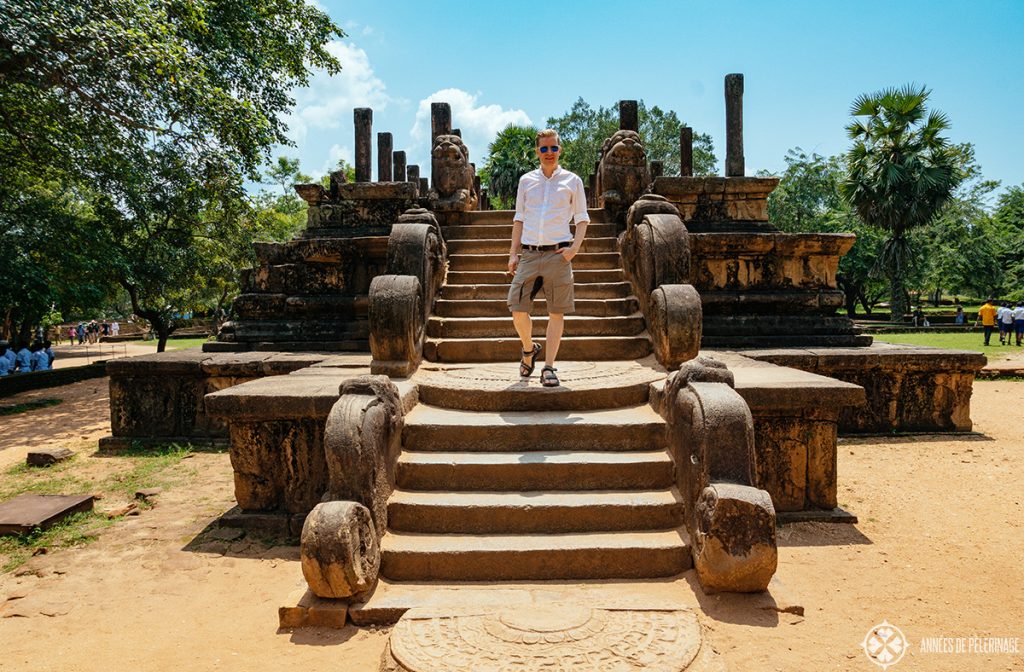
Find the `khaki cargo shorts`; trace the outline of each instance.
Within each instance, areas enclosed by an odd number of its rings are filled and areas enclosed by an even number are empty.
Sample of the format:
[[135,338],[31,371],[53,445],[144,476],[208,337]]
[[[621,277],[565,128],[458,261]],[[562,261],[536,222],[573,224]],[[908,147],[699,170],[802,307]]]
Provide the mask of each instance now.
[[548,313],[565,314],[574,312],[574,292],[572,267],[558,251],[541,251],[523,250],[509,293],[507,302],[511,312],[531,312],[534,299],[539,291],[543,289]]

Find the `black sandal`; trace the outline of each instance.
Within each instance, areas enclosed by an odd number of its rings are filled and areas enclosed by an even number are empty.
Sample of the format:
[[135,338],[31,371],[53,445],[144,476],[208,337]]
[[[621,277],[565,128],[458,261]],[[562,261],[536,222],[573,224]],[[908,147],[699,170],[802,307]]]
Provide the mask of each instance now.
[[[536,359],[541,349],[541,345],[538,343],[534,343],[532,351],[522,351],[522,359],[519,371],[521,377],[529,377],[535,369]],[[529,358],[529,364],[525,363],[527,358]]]
[[555,387],[560,385],[560,381],[555,373],[557,369],[551,366],[545,365],[542,370],[541,377],[541,385],[547,387]]

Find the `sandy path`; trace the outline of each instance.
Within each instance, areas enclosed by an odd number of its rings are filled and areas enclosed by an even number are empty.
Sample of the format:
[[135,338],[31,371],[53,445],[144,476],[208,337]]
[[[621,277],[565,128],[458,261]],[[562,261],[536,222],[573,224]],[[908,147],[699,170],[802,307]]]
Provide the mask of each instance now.
[[[950,655],[920,653],[922,637],[1017,636],[1024,652],[1024,529],[1024,466],[1024,382],[983,381],[976,383],[973,408],[976,436],[843,440],[840,446],[840,504],[860,517],[858,526],[803,524],[781,528],[777,602],[804,606],[804,617],[755,608],[764,598],[695,595],[714,644],[730,670],[877,670],[858,648],[868,629],[885,619],[901,628],[912,644],[906,658],[890,670],[1024,670],[1024,654]],[[119,523],[91,545],[36,557],[16,575],[0,576],[0,605],[0,633],[0,669],[7,670],[345,670],[375,670],[387,632],[355,629],[278,632],[276,610],[302,582],[294,549],[200,535],[209,523],[232,505],[231,470],[226,454],[201,453],[175,466],[190,485],[164,491],[156,507]],[[18,399],[67,395],[63,405],[1,420],[0,425],[0,470],[22,459],[28,446],[93,441],[108,431],[105,380],[19,395]],[[90,448],[83,455],[116,466],[117,457],[92,457]]]

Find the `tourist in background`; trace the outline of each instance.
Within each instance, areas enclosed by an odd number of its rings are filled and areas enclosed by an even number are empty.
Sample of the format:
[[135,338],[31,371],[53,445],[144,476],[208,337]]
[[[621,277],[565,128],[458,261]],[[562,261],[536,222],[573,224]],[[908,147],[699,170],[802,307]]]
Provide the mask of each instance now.
[[76,333],[79,346],[84,343],[86,332],[84,323],[79,323],[76,329]]
[[996,318],[997,311],[994,305],[994,299],[989,298],[982,307],[978,310],[978,318],[976,322],[980,322],[984,332],[984,345],[989,347],[992,331],[997,328]]
[[68,334],[69,342],[72,346],[75,345],[76,337],[76,330],[73,325],[68,327]]
[[116,338],[119,334],[119,323],[116,320],[110,324],[111,335]]
[[16,354],[14,349],[7,341],[3,341],[6,351],[3,356],[8,361],[8,373],[14,373],[16,368]]
[[955,319],[955,324],[959,325],[961,326],[965,324],[965,314],[962,305],[957,304],[956,308]]
[[37,341],[33,343],[30,350],[31,352],[31,371],[42,371],[49,370],[49,358],[44,348],[43,344]]
[[47,340],[43,344],[43,349],[48,358],[48,369],[52,369],[55,355],[52,349],[52,345],[51,341]]

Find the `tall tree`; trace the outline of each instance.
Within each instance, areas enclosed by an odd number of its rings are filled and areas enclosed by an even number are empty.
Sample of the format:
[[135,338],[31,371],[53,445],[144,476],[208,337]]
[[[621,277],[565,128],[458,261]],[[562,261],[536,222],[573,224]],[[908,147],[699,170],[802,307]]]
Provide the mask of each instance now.
[[930,93],[926,88],[908,85],[859,96],[851,106],[851,115],[856,118],[846,127],[853,144],[847,155],[848,174],[839,187],[842,195],[866,224],[887,232],[887,238],[882,248],[879,263],[890,283],[890,300],[893,319],[902,319],[908,308],[905,280],[914,253],[908,233],[931,222],[949,200],[960,179],[956,166],[955,155],[942,133],[949,128],[949,120],[940,112],[927,110],[926,104]]
[[[0,163],[5,166],[4,192],[0,195],[0,220],[27,227],[12,195],[29,192],[43,180],[91,198],[109,247],[97,255],[142,312],[166,327],[168,306],[186,303],[184,282],[202,283],[208,241],[214,236],[230,239],[223,228],[242,226],[246,204],[241,188],[244,179],[257,180],[259,169],[275,145],[289,145],[283,118],[292,105],[291,88],[308,84],[311,67],[336,72],[341,66],[328,50],[329,41],[344,34],[323,11],[303,0],[169,0],[155,4],[141,0],[39,0],[0,14]],[[161,348],[168,332],[161,330]]]
[[538,166],[535,151],[537,128],[530,126],[522,126],[511,124],[500,131],[495,139],[488,147],[488,155],[481,171],[482,182],[486,182],[488,194],[499,209],[509,209],[514,207],[520,177]]
[[[560,162],[565,167],[585,179],[592,173],[603,141],[618,131],[618,115],[617,106],[594,108],[580,97],[568,112],[558,117],[550,117],[546,124],[558,131],[563,148]],[[648,159],[662,161],[666,175],[678,175],[680,167],[680,130],[683,125],[674,111],[664,111],[656,106],[649,109],[642,99],[638,104],[639,133],[647,151]],[[717,165],[711,136],[705,133],[694,133],[693,161],[695,175],[715,175]]]

